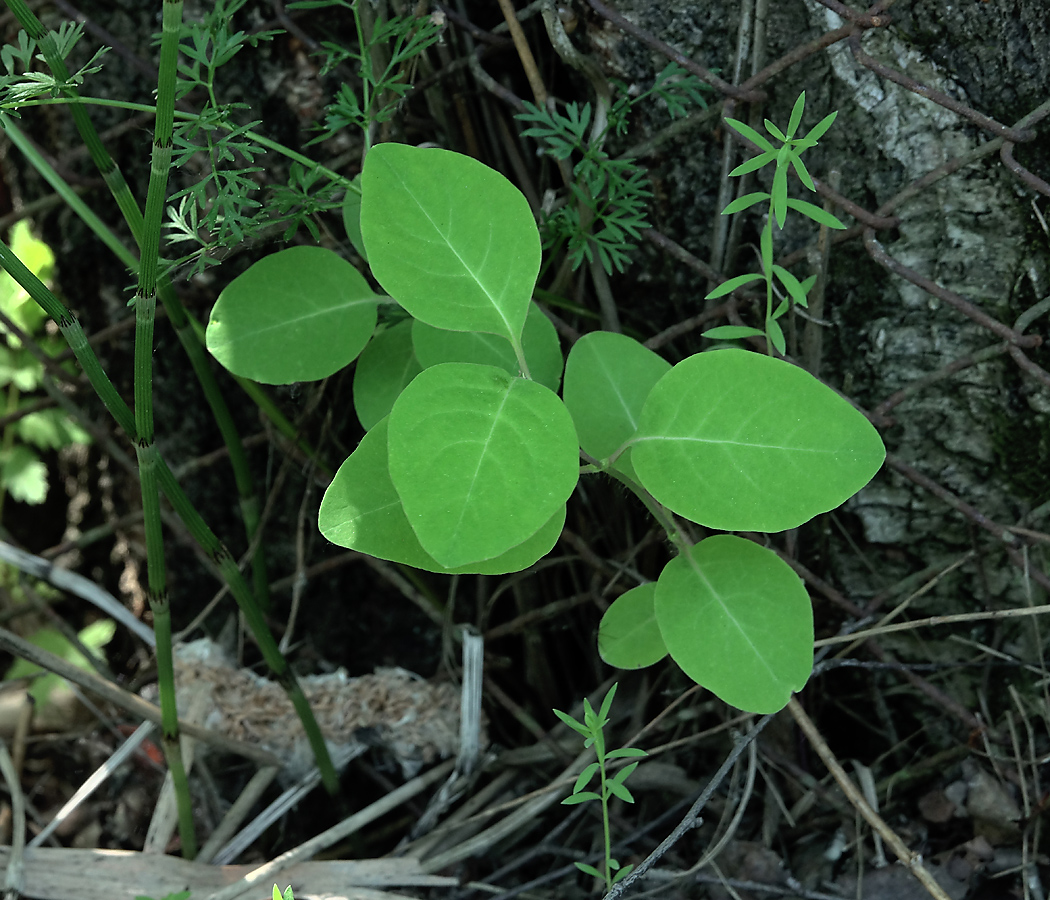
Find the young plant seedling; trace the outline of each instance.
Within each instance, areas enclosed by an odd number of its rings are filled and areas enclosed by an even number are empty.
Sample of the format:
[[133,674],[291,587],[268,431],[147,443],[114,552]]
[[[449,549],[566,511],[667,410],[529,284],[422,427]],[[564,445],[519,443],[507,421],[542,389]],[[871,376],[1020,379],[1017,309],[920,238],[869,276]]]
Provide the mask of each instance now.
[[761,148],[763,152],[735,168],[730,174],[736,176],[756,171],[772,163],[776,164],[771,192],[754,192],[741,196],[726,206],[721,215],[735,214],[767,201],[768,211],[760,239],[761,273],[746,274],[729,279],[708,294],[706,299],[716,299],[752,282],[764,281],[766,285],[766,305],[764,329],[741,326],[720,326],[705,332],[704,337],[726,340],[765,335],[770,355],[774,347],[783,356],[786,352],[786,342],[778,320],[790,307],[786,297],[774,308],[775,281],[779,280],[794,303],[806,309],[808,294],[816,280],[815,274],[800,282],[790,271],[773,263],[773,221],[783,230],[788,208],[792,209],[827,227],[840,230],[846,227],[835,216],[814,204],[787,197],[787,181],[789,165],[809,191],[817,190],[801,158],[802,151],[815,146],[836,119],[837,111],[826,116],[803,139],[794,137],[800,125],[805,106],[805,95],[803,91],[794,105],[786,134],[767,118],[765,126],[770,135],[782,143],[778,149],[762,135],[744,123],[731,118],[724,119],[729,126]]
[[[622,866],[611,854],[611,843],[608,808],[610,798],[614,796],[628,803],[633,803],[634,799],[624,783],[640,763],[632,762],[610,775],[608,763],[614,760],[648,756],[645,751],[635,748],[622,748],[607,752],[605,746],[604,727],[609,723],[609,714],[617,687],[615,682],[606,695],[596,714],[588,699],[584,699],[584,722],[580,722],[561,710],[552,710],[562,721],[585,738],[585,748],[594,747],[597,759],[586,766],[577,778],[571,795],[561,802],[567,806],[597,800],[601,802],[605,855],[604,870],[579,862],[574,863],[580,871],[604,881],[606,891],[631,872],[633,865]],[[600,775],[598,792],[586,789],[596,774]]]
[[[531,301],[541,257],[540,237],[526,198],[503,177],[470,157],[435,148],[380,143],[369,150],[361,176],[360,233],[372,274],[388,296],[374,295],[332,250],[298,247],[272,254],[229,284],[212,312],[207,344],[233,372],[273,383],[327,377],[359,354],[353,398],[366,434],[325,491],[318,527],[332,543],[432,572],[502,574],[526,569],[550,551],[561,533],[568,499],[582,474],[603,473],[633,490],[665,530],[676,551],[654,584],[640,585],[616,600],[603,617],[598,646],[606,662],[626,669],[648,665],[668,654],[693,678],[732,705],[757,713],[777,711],[806,683],[812,667],[813,615],[803,582],[773,551],[735,535],[720,534],[695,543],[676,516],[721,531],[780,532],[840,505],[871,479],[886,455],[878,433],[859,412],[808,373],[781,360],[732,348],[698,353],[673,366],[630,337],[606,332],[589,333],[575,343],[564,366],[554,329]],[[400,306],[402,318],[374,334],[376,307]]]

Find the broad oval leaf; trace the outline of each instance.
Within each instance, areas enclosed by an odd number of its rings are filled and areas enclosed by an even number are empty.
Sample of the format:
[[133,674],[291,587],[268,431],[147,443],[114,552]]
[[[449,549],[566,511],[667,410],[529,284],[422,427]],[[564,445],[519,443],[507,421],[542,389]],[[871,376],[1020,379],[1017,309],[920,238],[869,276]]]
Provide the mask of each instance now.
[[576,485],[579,469],[578,442],[569,412],[553,392],[537,383],[512,376],[497,367],[448,362],[422,371],[395,401],[389,424],[389,471],[409,521],[424,548],[444,567],[457,567],[498,556],[530,537],[562,507]]
[[360,356],[356,366],[353,384],[353,396],[355,409],[362,425],[367,431],[388,414],[400,393],[422,369],[414,353],[412,338],[413,320],[407,319],[375,334]]
[[332,251],[318,246],[297,246],[273,253],[253,264],[222,291],[211,313],[206,333],[207,349],[233,374],[270,385],[324,379],[353,361],[365,347],[375,328],[377,317],[377,298],[361,274],[349,263]]
[[525,569],[550,552],[560,535],[564,524],[565,510],[564,505],[531,537],[495,558],[457,568],[445,568],[424,550],[409,523],[389,475],[387,452],[388,442],[387,421],[385,417],[367,433],[353,453],[344,461],[325,493],[318,515],[319,530],[332,543],[376,557],[431,572],[454,574],[504,574]]
[[[497,366],[512,375],[520,375],[520,368],[513,348],[506,338],[489,333],[452,331],[436,328],[416,320],[411,333],[416,356],[424,368],[446,362],[466,362]],[[521,344],[532,379],[556,392],[560,386],[563,362],[557,330],[536,304],[531,303],[523,331]]]
[[724,349],[693,355],[675,366],[650,392],[643,408],[637,437],[632,444],[632,462],[643,485],[661,503],[690,520],[718,530],[776,532],[796,527],[818,514],[835,508],[863,487],[880,468],[886,452],[878,433],[858,411],[805,371],[779,359],[735,349]]
[[669,562],[658,578],[655,599],[656,616],[669,654],[688,675],[732,706],[762,715],[780,710],[807,681],[813,664],[813,611],[806,590],[791,568],[772,552],[748,540],[730,535],[719,535],[704,540]]
[[603,615],[599,626],[598,647],[601,658],[608,664],[623,669],[636,669],[652,665],[668,654],[656,620],[654,602],[657,584],[650,582],[633,588],[616,598]]
[[372,272],[384,289],[416,318],[438,328],[461,331],[483,331],[503,335],[515,345],[519,342],[540,264],[541,246],[537,227],[525,197],[505,177],[472,158],[441,149],[383,143],[369,149],[362,171],[361,229]]
[[583,335],[573,346],[566,362],[563,396],[575,424],[584,452],[603,461],[635,434],[646,399],[651,389],[672,368],[668,362],[630,337],[615,332],[597,331]]

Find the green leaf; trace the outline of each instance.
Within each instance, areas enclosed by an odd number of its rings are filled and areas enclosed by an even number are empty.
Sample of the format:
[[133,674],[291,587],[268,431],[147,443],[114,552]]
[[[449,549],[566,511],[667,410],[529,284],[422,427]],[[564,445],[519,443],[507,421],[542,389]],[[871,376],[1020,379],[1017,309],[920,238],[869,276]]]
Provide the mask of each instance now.
[[801,122],[805,105],[805,91],[801,92],[794,105],[790,118],[786,137],[788,139],[793,138]]
[[[763,192],[755,192],[740,196],[728,204],[722,212],[722,216],[736,213],[749,208],[762,202],[769,200],[770,194]],[[742,174],[735,169],[730,175]]]
[[[749,159],[735,167],[729,174],[732,176],[739,176],[753,172],[762,168],[772,161],[777,158],[777,152],[773,151],[767,151]],[[729,214],[729,207],[727,207],[722,214]]]
[[774,214],[778,227],[782,229],[786,218],[787,202],[787,171],[785,167],[778,164],[774,176],[772,190],[772,201]]
[[74,443],[90,444],[90,435],[59,409],[50,409],[27,414],[14,425],[15,432],[20,439],[41,449],[59,449]]
[[719,326],[702,333],[702,337],[717,340],[732,340],[754,336],[762,336],[766,333],[759,329],[747,326],[737,326],[730,325],[726,326]]
[[361,227],[373,274],[386,291],[416,318],[440,329],[497,333],[518,345],[541,260],[539,233],[528,204],[521,192],[500,174],[469,157],[440,149],[423,149],[388,142],[370,148],[362,172]]
[[808,202],[789,198],[787,202],[788,207],[797,211],[817,222],[830,228],[843,230],[847,227],[836,217],[819,206]]
[[740,121],[727,117],[723,120],[735,130],[758,146],[764,151],[768,153],[776,153],[775,149],[768,139],[762,135],[750,126]]
[[570,795],[560,802],[564,805],[575,805],[592,800],[600,800],[601,798],[597,793],[591,792],[583,792]]
[[770,119],[765,119],[764,124],[768,132],[782,142],[787,142],[787,137]]
[[[610,780],[611,783],[621,784],[622,785],[633,773],[640,763],[636,762],[629,764],[616,772]],[[605,759],[609,759],[608,755]]]
[[878,433],[858,411],[811,375],[784,361],[736,349],[726,349],[694,355],[676,365],[652,390],[643,409],[637,437],[633,443],[632,461],[643,484],[661,504],[702,525],[725,531],[784,531],[840,505],[868,482],[881,465],[886,453]]
[[[612,704],[618,687],[618,683],[613,683],[602,701],[596,720],[599,724],[599,728],[603,728],[608,722]],[[585,710],[589,704],[585,701]]]
[[720,284],[707,295],[705,299],[715,299],[730,293],[738,288],[751,283],[764,280],[764,275],[757,273],[751,273],[743,275],[736,276]]
[[601,658],[608,664],[623,669],[634,669],[646,667],[657,662],[668,654],[655,619],[654,599],[656,583],[646,583],[633,588],[616,598],[602,617],[598,637],[598,647]]
[[39,505],[45,501],[48,490],[47,468],[32,449],[22,444],[17,444],[0,455],[0,482],[9,495],[16,500],[31,505]]
[[806,294],[797,278],[788,270],[778,265],[774,265],[773,269],[775,274],[784,285],[794,301],[804,308],[807,306],[807,299]]
[[573,793],[577,794],[587,785],[599,769],[599,762],[594,762],[587,765],[577,778],[573,788]]
[[820,139],[827,131],[831,126],[837,117],[838,111],[834,111],[827,116],[811,129],[806,136],[806,140],[814,143]]
[[414,353],[412,337],[413,320],[406,319],[375,334],[362,353],[356,364],[353,385],[354,406],[362,426],[368,430],[388,415],[400,393],[422,369]]
[[[19,329],[34,336],[41,328],[47,316],[43,310],[6,271],[0,269],[0,311],[7,315]],[[53,274],[55,258],[49,246],[33,235],[28,220],[22,218],[11,227],[9,238],[10,249],[30,271],[45,283],[50,283]],[[20,346],[18,340],[9,334],[7,340],[12,347]],[[0,333],[6,333],[5,329],[0,325]]]
[[750,712],[771,714],[785,706],[793,691],[801,690],[811,673],[813,657],[813,621],[810,600],[798,576],[772,552],[752,542],[732,535],[719,535],[704,540],[667,564],[657,581],[656,612],[670,654],[687,675],[731,705]]
[[604,876],[593,866],[579,862],[575,862],[576,867],[585,874],[587,874],[599,879],[604,880]]
[[807,188],[812,191],[816,190],[813,180],[800,157],[797,153],[790,154],[790,162],[800,179]]
[[223,290],[212,311],[206,334],[207,348],[223,366],[236,375],[271,385],[323,379],[352,362],[363,350],[376,326],[378,300],[359,271],[332,251],[316,246],[297,246],[271,254],[252,265]]
[[621,748],[610,752],[606,756],[606,760],[611,760],[621,758],[645,757],[649,755],[646,751],[636,748]]
[[383,418],[367,433],[355,451],[344,461],[324,495],[318,515],[319,530],[332,543],[380,558],[432,572],[456,574],[502,574],[523,570],[547,554],[555,544],[563,529],[565,512],[563,506],[533,535],[522,543],[491,559],[457,568],[445,568],[423,549],[405,514],[399,497],[389,476],[387,419]]
[[495,367],[448,362],[422,371],[405,389],[395,403],[389,420],[389,471],[410,522],[424,548],[443,566],[456,567],[496,557],[535,534],[565,504],[579,477],[578,439],[568,410],[552,391],[534,382],[514,377]]
[[[361,194],[357,191],[347,189],[342,206],[344,228],[348,238],[359,255],[367,262],[368,259],[362,235],[360,219],[361,205]],[[360,189],[361,179],[360,173],[351,182]]]
[[767,320],[767,336],[777,351],[782,355],[786,355],[786,343],[784,334],[778,322],[773,319]]
[[670,364],[652,351],[633,339],[618,333],[600,331],[587,333],[573,345],[566,362],[563,395],[565,403],[571,413],[582,448],[587,453],[600,461],[607,458],[635,434],[643,405],[650,390],[670,369]]
[[626,877],[634,868],[634,864],[629,864],[619,870],[613,878],[613,884],[617,883]]
[[606,782],[609,793],[615,796],[625,802],[630,803],[635,802],[632,794],[624,785],[613,780],[610,780]]
[[589,737],[592,733],[587,727],[566,713],[557,709],[552,710],[561,721],[585,737]]
[[[91,663],[85,658],[79,649],[57,630],[45,627],[28,637],[31,643],[59,657],[85,671],[92,671]],[[100,619],[87,626],[77,634],[83,646],[97,657],[101,657],[101,650],[115,635],[116,624],[113,620]],[[56,675],[50,673],[34,679],[29,692],[38,705],[45,705],[52,690],[65,683],[63,679]],[[43,671],[39,665],[17,658],[4,676],[4,680],[20,679]]]
[[[447,362],[473,363],[496,366],[515,376],[520,374],[520,367],[513,348],[506,338],[491,333],[452,331],[436,328],[416,320],[412,330],[412,340],[416,357],[424,368]],[[564,362],[556,329],[535,303],[531,303],[522,335],[522,346],[532,379],[554,391],[558,391]]]

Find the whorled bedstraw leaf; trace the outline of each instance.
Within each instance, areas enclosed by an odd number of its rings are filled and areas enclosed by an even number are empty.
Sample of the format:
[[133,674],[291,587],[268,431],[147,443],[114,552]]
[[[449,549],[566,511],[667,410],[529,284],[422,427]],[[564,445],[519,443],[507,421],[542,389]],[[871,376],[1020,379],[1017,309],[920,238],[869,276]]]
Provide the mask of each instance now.
[[657,619],[670,655],[689,676],[729,704],[746,711],[763,714],[777,711],[807,682],[813,663],[813,616],[808,594],[795,572],[773,552],[750,541],[731,535],[717,535],[688,548],[666,565],[657,582],[655,604]]
[[598,647],[601,658],[609,665],[624,669],[636,669],[652,665],[668,654],[656,620],[654,603],[656,584],[651,582],[633,588],[616,598],[603,615],[599,626]]
[[782,360],[735,349],[721,349],[694,355],[679,363],[652,388],[643,408],[637,434],[631,443],[633,464],[642,483],[661,504],[697,523],[719,530],[779,532],[796,526],[838,506],[865,485],[882,465],[886,451],[876,429],[851,405],[804,370]]
[[747,326],[719,326],[702,333],[702,337],[714,340],[735,340],[753,336],[761,336],[766,333],[760,329]]
[[[764,192],[755,192],[740,196],[728,204],[722,212],[722,215],[730,215],[742,211],[760,203],[769,200],[771,194]],[[735,170],[732,174],[738,174]]]
[[427,571],[454,574],[505,574],[526,568],[548,553],[557,541],[564,524],[564,505],[532,537],[495,558],[454,569],[443,567],[423,549],[409,523],[389,474],[387,421],[385,417],[367,433],[353,453],[345,460],[325,493],[318,515],[319,530],[332,543],[376,557]]
[[743,275],[736,276],[720,284],[707,295],[706,299],[716,299],[730,293],[738,288],[751,283],[764,280],[764,275],[757,273],[751,273]]
[[732,118],[726,117],[724,121],[733,129],[760,147],[763,151],[775,153],[775,149],[768,139],[747,124]]
[[213,308],[206,331],[207,348],[225,368],[237,375],[267,384],[285,384],[323,379],[352,362],[362,351],[374,331],[377,318],[377,298],[361,274],[352,265],[332,251],[318,246],[296,246],[268,255],[248,268],[223,290]]
[[373,275],[389,294],[416,318],[438,328],[462,331],[483,331],[503,335],[515,345],[519,343],[540,264],[541,248],[538,230],[526,198],[505,177],[472,158],[442,149],[383,143],[369,149],[362,171],[361,229]]
[[786,138],[792,139],[800,126],[805,106],[805,91],[801,92],[794,105],[790,117]]
[[818,223],[834,229],[843,230],[847,227],[834,215],[820,207],[808,202],[789,198],[787,202],[790,209],[794,209]]
[[391,411],[389,425],[389,471],[410,523],[422,545],[441,565],[452,568],[496,557],[531,537],[563,506],[577,483],[579,471],[579,444],[569,411],[555,393],[535,382],[512,376],[498,367],[447,362],[424,370],[402,392]]

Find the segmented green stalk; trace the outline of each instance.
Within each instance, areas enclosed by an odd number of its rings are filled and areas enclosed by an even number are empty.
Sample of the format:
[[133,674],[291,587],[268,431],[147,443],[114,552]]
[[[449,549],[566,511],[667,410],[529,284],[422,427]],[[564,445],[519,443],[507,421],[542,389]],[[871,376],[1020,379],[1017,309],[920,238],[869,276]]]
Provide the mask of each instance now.
[[[168,277],[161,274],[157,285],[159,296],[179,340],[188,356],[228,450],[238,492],[248,544],[252,544],[259,526],[259,503],[242,441],[208,361],[203,345],[190,327],[186,312]],[[64,91],[79,133],[140,247],[143,239],[143,215],[119,167],[106,150],[92,123],[75,85],[67,85]],[[52,36],[22,0],[4,0],[27,34],[36,40],[53,75],[61,83],[69,79],[68,67],[58,53]],[[265,611],[269,609],[269,586],[264,545],[260,540],[252,557],[253,581],[256,598]],[[46,170],[51,169],[28,142],[16,142],[34,165],[65,198],[68,190],[63,192],[57,174],[50,179]],[[97,217],[91,217],[96,221],[84,220],[105,242],[108,230],[99,231]],[[137,271],[137,260],[131,263],[118,252],[133,271]]]
[[[276,680],[284,687],[301,719],[316,759],[326,789],[334,794],[338,786],[337,776],[322,735],[304,694],[280,651],[248,586],[230,554],[188,501],[167,466],[148,444],[139,460],[157,474],[159,485],[198,542],[220,568]],[[0,242],[0,263],[58,324],[97,392],[120,426],[132,437],[138,434],[136,419],[112,385],[87,342],[78,322],[30,271]],[[169,293],[173,302],[168,312],[208,394],[207,379],[213,387],[208,399],[226,408],[201,348],[201,344],[191,333],[190,321],[164,277],[158,282],[163,300]],[[111,178],[108,173],[117,168],[106,153],[85,114],[75,117],[95,139],[85,140],[112,190],[125,193],[117,200],[141,246],[145,237],[144,220],[136,204],[125,202],[131,195],[122,177]],[[5,0],[28,33],[38,39],[46,36],[45,30],[21,0]],[[56,78],[69,77],[51,42],[51,55],[60,65],[54,72]],[[233,434],[240,458],[244,459],[243,449],[227,411],[225,417]],[[170,614],[161,598],[160,615],[166,616],[170,635]],[[73,90],[69,90],[72,105],[84,112]],[[171,129],[171,112],[166,115],[169,136]],[[230,444],[231,461],[236,459],[234,446]],[[170,15],[168,7],[172,0],[165,0],[165,14]],[[159,241],[159,215],[157,211],[157,233]],[[178,17],[181,22],[181,5],[179,1]],[[172,97],[174,89],[174,74],[172,70]],[[217,415],[221,429],[223,420]],[[167,108],[173,112],[173,102]],[[247,472],[246,460],[242,471]],[[161,627],[157,626],[159,641]]]

